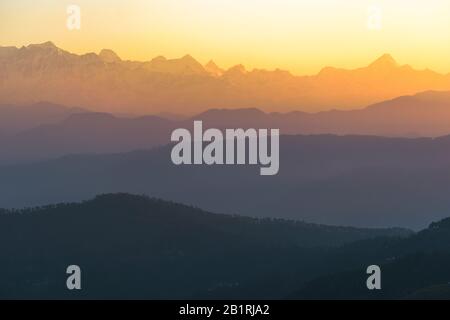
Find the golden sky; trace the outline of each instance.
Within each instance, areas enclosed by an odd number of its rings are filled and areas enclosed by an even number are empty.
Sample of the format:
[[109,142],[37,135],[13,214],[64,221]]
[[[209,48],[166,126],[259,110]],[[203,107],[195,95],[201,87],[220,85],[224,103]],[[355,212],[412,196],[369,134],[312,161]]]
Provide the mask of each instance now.
[[[248,68],[285,69],[297,74],[310,74],[318,72],[325,65],[348,68],[363,67],[383,53],[391,53],[399,63],[407,63],[417,68],[428,68],[444,73],[450,73],[450,0],[207,0],[0,0],[0,46],[12,45],[19,46],[52,40],[59,47],[75,53],[97,52],[104,48],[111,48],[124,59],[148,60],[160,54],[173,59],[189,53],[204,64],[210,59],[225,68],[241,62]],[[66,9],[69,4],[79,5],[81,12],[81,29],[70,31],[66,26],[67,15]]]

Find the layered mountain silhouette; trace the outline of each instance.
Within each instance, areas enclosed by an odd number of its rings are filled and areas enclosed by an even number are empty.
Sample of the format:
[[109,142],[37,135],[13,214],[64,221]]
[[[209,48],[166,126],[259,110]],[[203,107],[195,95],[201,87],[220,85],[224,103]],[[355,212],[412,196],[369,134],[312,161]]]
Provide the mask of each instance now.
[[[349,70],[327,66],[313,76],[296,76],[284,70],[249,70],[241,63],[224,70],[212,60],[204,65],[188,54],[175,60],[161,56],[145,61],[126,61],[109,48],[97,53],[73,54],[47,42],[20,47],[0,47],[0,209],[0,298],[65,298],[242,299],[443,298],[450,298],[450,196],[450,75],[399,64],[392,56],[386,53],[365,67]],[[273,176],[260,176],[259,166],[177,166],[172,163],[170,135],[175,128],[192,129],[194,120],[203,120],[203,128],[280,128],[280,172]],[[87,290],[76,293],[67,290],[62,280],[66,266],[75,263],[81,265]],[[383,291],[370,291],[365,287],[367,265],[379,264],[383,271]],[[415,232],[397,226],[421,231]]]
[[59,48],[50,42],[20,47],[0,47],[0,104],[29,104],[44,101],[71,106],[82,106],[94,111],[116,113],[126,112],[143,114],[167,112],[191,115],[212,108],[259,108],[268,112],[282,112],[295,110],[312,111],[361,108],[370,104],[404,95],[409,95],[428,90],[450,90],[450,75],[444,75],[428,70],[416,70],[407,65],[398,65],[390,55],[384,55],[366,67],[353,70],[348,70],[326,67],[315,76],[295,76],[286,71],[246,70],[244,66],[238,65],[224,71],[213,62],[203,66],[188,54],[180,59],[167,59],[161,56],[147,62],[125,61],[111,50],[102,50],[100,54],[90,53],[79,55],[73,54]]
[[450,91],[444,92],[437,92],[429,91],[410,96],[403,96],[371,105],[363,109],[346,111],[338,110],[327,111],[316,113],[309,113],[298,111],[283,113],[266,113],[256,109],[229,110],[225,109],[211,109],[192,118],[203,120],[206,127],[229,128],[237,127],[248,128],[280,128],[281,133],[292,134],[321,134],[326,133],[343,135],[348,134],[411,137],[434,137],[450,134],[450,126],[447,121],[450,117]]
[[170,143],[171,131],[177,128],[192,128],[193,120],[202,120],[205,128],[210,127],[222,129],[231,128],[279,128],[282,134],[305,134],[372,135],[396,137],[435,137],[450,134],[450,92],[434,92],[430,91],[410,96],[404,96],[372,105],[360,110],[342,111],[337,110],[317,113],[308,113],[297,111],[285,113],[266,113],[258,109],[212,109],[187,119],[171,114],[163,113],[158,116],[126,117],[103,113],[88,112],[78,108],[69,108],[46,103],[24,106],[0,106],[0,129],[3,133],[3,140],[0,134],[0,164],[8,164],[48,159],[68,154],[125,152],[140,149],[145,149]]
[[125,192],[150,195],[198,206],[212,211],[262,217],[279,217],[326,224],[372,227],[386,227],[399,226],[417,229],[422,228],[432,221],[449,216],[450,204],[448,193],[450,186],[450,138],[387,138],[367,136],[348,136],[318,135],[314,136],[280,136],[280,171],[276,176],[259,176],[259,166],[188,166],[175,166],[170,159],[171,145],[147,150],[124,153],[93,155],[74,155],[32,164],[0,166],[0,207],[21,207],[87,199],[100,193]]
[[48,123],[14,134],[7,135],[0,142],[1,153],[0,158],[0,164],[8,164],[35,161],[57,157],[69,154],[86,153],[100,153],[123,152],[141,149],[147,149],[154,146],[166,144],[170,141],[171,130],[175,128],[177,123],[157,116],[147,116],[136,118],[119,117],[105,113],[90,113],[82,112],[73,114],[62,121],[55,123]]
[[[411,231],[400,229],[361,229],[345,227],[334,227],[282,220],[249,218],[210,213],[199,209],[161,200],[125,194],[109,194],[81,203],[67,203],[15,211],[0,210],[0,248],[3,253],[0,257],[0,297],[11,299],[88,298],[92,299],[105,298],[185,299],[227,296],[237,298],[280,298],[287,295],[305,281],[328,272],[342,270],[320,262],[344,244],[381,237],[387,239],[411,236]],[[82,268],[83,291],[68,291],[63,280],[67,266],[74,263]],[[350,266],[358,264],[349,262]]]

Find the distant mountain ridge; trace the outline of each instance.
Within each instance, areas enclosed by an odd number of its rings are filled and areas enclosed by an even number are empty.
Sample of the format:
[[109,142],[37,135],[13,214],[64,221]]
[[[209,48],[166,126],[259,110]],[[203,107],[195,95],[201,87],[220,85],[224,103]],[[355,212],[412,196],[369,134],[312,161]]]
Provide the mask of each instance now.
[[277,112],[267,113],[255,108],[234,110],[224,109],[210,109],[191,118],[204,120],[206,126],[223,128],[227,127],[260,128],[280,128],[281,133],[290,134],[333,134],[346,135],[350,134],[387,136],[396,137],[435,137],[450,134],[450,126],[447,119],[450,119],[450,91],[440,92],[428,91],[409,96],[403,96],[371,105],[361,109],[353,110],[335,110],[312,113],[297,111],[283,113]]
[[428,70],[418,71],[407,65],[399,66],[391,56],[385,54],[367,67],[349,70],[326,67],[314,76],[295,76],[286,71],[246,70],[244,66],[238,65],[227,70],[223,70],[211,61],[204,66],[188,55],[178,59],[167,59],[161,56],[147,62],[125,61],[111,50],[102,50],[99,55],[92,53],[78,55],[62,50],[50,42],[20,47],[0,47],[0,104],[27,104],[44,101],[68,105],[80,105],[94,111],[117,113],[127,112],[141,114],[168,112],[192,115],[213,108],[259,108],[268,112],[283,112],[295,110],[314,111],[360,108],[370,104],[404,95],[409,95],[428,90],[450,91],[450,74],[444,75]]

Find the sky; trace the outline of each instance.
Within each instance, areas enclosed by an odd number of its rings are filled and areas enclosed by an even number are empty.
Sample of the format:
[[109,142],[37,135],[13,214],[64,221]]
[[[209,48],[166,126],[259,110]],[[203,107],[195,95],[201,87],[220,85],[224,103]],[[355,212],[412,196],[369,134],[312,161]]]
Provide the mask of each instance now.
[[[51,41],[59,47],[75,53],[98,52],[104,48],[112,49],[124,59],[135,60],[150,60],[156,56],[162,55],[168,58],[176,58],[189,54],[204,64],[211,59],[224,68],[243,63],[248,69],[259,68],[270,69],[281,68],[300,75],[317,73],[324,66],[351,68],[364,66],[385,53],[390,53],[400,64],[409,64],[419,69],[429,68],[442,73],[450,73],[450,1],[445,0],[258,0],[38,0],[0,0],[0,46],[18,46]],[[80,29],[70,30],[67,26],[67,7],[72,4],[80,7]]]

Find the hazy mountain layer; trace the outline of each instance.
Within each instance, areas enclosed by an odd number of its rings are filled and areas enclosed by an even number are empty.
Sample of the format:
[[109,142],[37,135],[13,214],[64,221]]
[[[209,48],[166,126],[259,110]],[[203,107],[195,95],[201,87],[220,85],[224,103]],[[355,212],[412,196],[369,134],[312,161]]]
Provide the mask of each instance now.
[[171,146],[145,151],[117,154],[67,156],[59,159],[33,164],[0,167],[0,207],[18,207],[91,198],[96,194],[122,191],[155,196],[199,206],[208,210],[254,216],[282,217],[328,224],[363,226],[401,226],[421,229],[430,221],[448,216],[450,211],[450,199],[447,192],[450,187],[450,137],[436,139],[426,138],[414,139],[359,136],[320,136],[280,136],[280,172],[274,176],[259,176],[259,166],[242,165],[228,166],[187,165],[177,166],[172,163],[170,156]]
[[[202,120],[204,128],[279,128],[282,134],[320,134],[327,133],[344,135],[349,134],[410,137],[423,136],[433,137],[450,134],[450,122],[445,119],[450,118],[450,92],[426,92],[411,96],[406,96],[376,104],[360,110],[322,112],[313,114],[301,112],[277,113],[265,113],[257,109],[243,109],[235,110],[213,109],[184,120],[169,114],[158,116],[145,116],[136,118],[120,117],[105,113],[81,113],[80,109],[73,109],[45,104],[25,106],[0,106],[0,129],[4,135],[0,134],[0,164],[36,161],[66,155],[66,154],[124,152],[148,148],[169,143],[171,132],[177,128],[187,128],[192,130],[194,120]],[[13,134],[10,132],[38,125],[39,126]]]
[[65,120],[69,116],[80,113],[85,113],[88,111],[81,108],[70,108],[60,105],[56,105],[49,103],[41,102],[30,105],[0,105],[0,130],[6,134],[16,134],[20,132],[32,129],[41,125],[55,123]]

